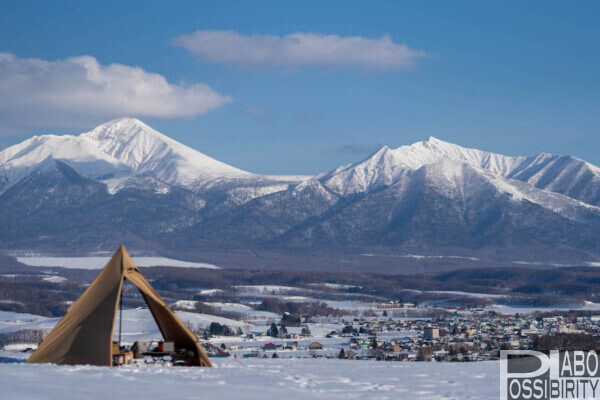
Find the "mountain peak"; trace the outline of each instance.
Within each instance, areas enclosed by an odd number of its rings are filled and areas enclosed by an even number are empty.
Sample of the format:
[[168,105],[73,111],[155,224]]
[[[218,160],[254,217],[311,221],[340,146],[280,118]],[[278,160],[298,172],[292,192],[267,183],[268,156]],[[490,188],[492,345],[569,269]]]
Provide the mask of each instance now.
[[374,158],[378,159],[388,154],[392,151],[387,145],[383,145],[381,148],[374,152],[369,155],[365,160],[373,159]]
[[133,136],[143,134],[151,136],[155,136],[162,139],[168,139],[168,138],[136,118],[118,118],[99,125],[91,131],[84,135],[92,138],[99,139],[114,138],[119,137],[125,139],[129,138]]
[[109,121],[82,135],[96,141],[99,148],[129,167],[137,173],[148,173],[168,183],[187,185],[200,180],[246,176],[251,174],[218,161],[176,141],[155,130],[138,119],[132,118],[120,118]]
[[423,141],[413,144],[413,146],[422,146],[428,149],[433,150],[438,150],[457,149],[465,149],[458,145],[448,142],[444,141],[433,136],[430,136]]
[[150,127],[138,119],[137,118],[129,117],[121,117],[106,122],[100,125],[100,126],[121,125],[139,125],[150,128]]
[[[524,157],[509,157],[469,148],[465,148],[430,136],[425,140],[393,149],[384,146],[364,160],[322,175],[321,182],[330,189],[343,194],[364,192],[380,186],[393,184],[410,172],[415,171],[424,166],[437,164],[436,169],[447,169],[460,172],[455,165],[466,164],[472,167],[483,169],[505,176],[514,170],[517,165],[523,161]],[[454,171],[450,175],[455,176]]]
[[443,142],[443,141],[433,136],[430,136],[423,140],[422,143],[427,144],[434,143],[438,143]]

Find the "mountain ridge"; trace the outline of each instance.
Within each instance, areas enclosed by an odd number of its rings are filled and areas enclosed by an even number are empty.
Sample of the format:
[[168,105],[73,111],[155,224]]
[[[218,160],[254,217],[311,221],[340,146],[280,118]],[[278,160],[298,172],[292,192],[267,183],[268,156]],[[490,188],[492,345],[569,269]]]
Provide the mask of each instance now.
[[394,149],[385,146],[363,159],[314,176],[285,176],[253,174],[221,162],[169,138],[136,119],[124,118],[110,121],[80,135],[38,135],[0,151],[0,247],[7,249],[30,248],[55,248],[66,244],[81,251],[105,249],[120,241],[136,243],[138,247],[156,249],[175,246],[181,251],[209,251],[226,248],[268,249],[289,254],[318,251],[333,254],[360,254],[375,251],[397,254],[450,252],[506,261],[513,255],[523,259],[600,260],[600,245],[595,239],[600,233],[600,168],[574,157],[542,153],[532,156],[508,156],[459,146],[433,137]]

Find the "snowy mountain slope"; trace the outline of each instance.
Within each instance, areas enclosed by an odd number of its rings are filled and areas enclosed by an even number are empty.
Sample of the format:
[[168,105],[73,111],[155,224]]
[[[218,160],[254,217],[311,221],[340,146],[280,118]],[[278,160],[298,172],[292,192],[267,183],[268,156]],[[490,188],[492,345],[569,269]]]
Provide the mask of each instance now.
[[218,179],[206,182],[196,187],[195,190],[199,193],[215,206],[217,210],[229,209],[246,203],[254,199],[272,194],[278,192],[288,190],[293,188],[303,181],[310,178],[303,176],[276,176],[254,175],[250,177]]
[[249,246],[286,252],[318,248],[333,252],[370,252],[374,249],[396,252],[443,253],[442,249],[464,255],[508,252],[520,255],[520,259],[558,257],[593,261],[600,258],[600,248],[596,239],[600,233],[600,168],[573,157],[544,154],[514,157],[466,148],[433,138],[394,149],[384,147],[365,159],[313,177],[259,175],[246,172],[218,161],[173,140],[137,120],[125,118],[108,122],[80,136],[37,136],[0,151],[0,245],[6,248],[53,248],[66,246],[87,251],[110,249],[125,241],[141,250],[175,246],[180,250]]
[[188,226],[205,206],[204,200],[193,192],[177,187],[171,187],[167,193],[156,192],[154,187],[146,188],[125,188],[114,194],[109,193],[107,186],[101,182],[83,177],[64,162],[51,159],[45,162],[41,168],[0,195],[0,242],[4,248],[44,248],[48,250],[69,248],[73,249],[86,248],[90,251],[113,247],[121,243],[131,243],[131,247],[156,248],[154,236]]
[[385,146],[368,158],[360,162],[336,169],[328,173],[320,175],[317,178],[324,186],[341,195],[348,195],[358,193],[366,192],[375,188],[383,186],[390,185],[410,171],[418,168],[416,160],[406,159],[396,156],[395,152]]
[[225,209],[220,213],[214,214],[192,226],[187,230],[180,232],[178,237],[194,237],[197,241],[215,240],[221,243],[247,243],[262,244],[279,237],[295,227],[327,212],[338,202],[339,197],[326,189],[317,180],[308,180],[289,190],[281,191],[254,199],[238,207]]
[[254,175],[218,161],[169,138],[136,119],[122,118],[101,125],[89,132],[77,136],[67,135],[62,136],[48,135],[34,137],[0,152],[0,194],[34,172],[45,159],[59,160],[70,167],[83,177],[104,182],[112,195],[125,188],[139,188],[146,187],[159,193],[167,193],[174,185],[198,192],[219,191],[227,194],[228,201],[233,205],[240,205],[254,198],[289,188],[308,177],[301,176]]
[[308,180],[291,189],[255,199],[240,207],[198,223],[184,233],[182,237],[194,237],[199,241],[215,238],[222,243],[250,243],[275,247],[312,248],[369,248],[373,246],[390,246],[397,250],[408,250],[469,247],[473,250],[487,246],[507,246],[518,247],[523,251],[535,241],[537,245],[529,248],[544,249],[550,255],[553,244],[562,243],[561,246],[579,248],[594,252],[600,249],[595,243],[595,235],[600,234],[600,209],[560,194],[544,191],[524,182],[506,179],[487,170],[446,158],[440,158],[437,162],[425,165],[414,171],[408,171],[395,183],[364,194],[341,196],[325,187],[318,179]]
[[97,148],[118,160],[137,174],[148,174],[158,179],[171,184],[188,185],[198,181],[205,181],[210,179],[248,176],[251,174],[218,161],[167,137],[138,120],[130,118],[123,118],[107,122],[99,126],[90,132],[80,135],[81,139],[90,139],[96,143]]
[[466,163],[472,166],[482,168],[495,174],[529,183],[541,189],[563,194],[599,206],[600,196],[600,168],[572,156],[560,156],[543,153],[526,157],[522,156],[512,157],[463,147],[432,138],[415,144],[412,147],[427,149],[449,158]]
[[125,118],[107,122],[91,131],[78,136],[66,135],[62,136],[48,135],[34,137],[0,152],[0,179],[5,189],[33,171],[40,162],[48,158],[60,160],[71,167],[84,177],[98,179],[120,178],[138,175],[149,175],[168,184],[186,186],[194,183],[218,178],[247,177],[251,174],[220,162],[175,141],[163,135],[136,119]]
[[489,171],[497,175],[507,176],[527,158],[525,157],[512,157],[470,148],[466,148],[431,137],[426,140],[416,143],[411,146],[403,146],[395,150],[398,157],[403,157],[407,152],[409,147],[418,153],[427,153],[465,163],[473,167],[481,168]]
[[49,159],[61,160],[83,176],[98,179],[115,176],[122,176],[130,173],[130,168],[113,157],[98,149],[97,143],[87,137],[44,135],[46,136],[35,136],[23,142],[0,151],[0,193],[38,169],[40,165]]
[[482,168],[499,175],[506,176],[518,165],[524,161],[525,157],[510,157],[478,150],[465,148],[430,137],[426,140],[407,146],[391,149],[385,146],[365,160],[341,168],[322,175],[318,177],[327,187],[339,193],[348,194],[364,192],[378,187],[390,185],[403,177],[411,171],[415,171],[425,165],[433,164],[443,159],[453,160],[478,168]]
[[496,175],[529,183],[541,189],[563,194],[594,205],[600,205],[600,168],[579,159],[568,156],[555,156],[544,153],[528,157],[523,156],[513,157],[463,147],[431,137],[426,140],[407,146],[391,149],[386,146],[366,159],[356,163],[348,165],[318,176],[319,180],[326,186],[337,193],[345,195],[367,192],[376,188],[393,184],[410,172],[444,159],[452,160],[486,170]]
[[596,205],[600,205],[600,168],[577,158],[569,156],[559,156],[543,153],[527,157],[511,157],[478,150],[465,148],[433,138],[413,145],[417,147],[421,146],[437,153],[456,160],[465,162],[472,166],[478,166],[493,173],[532,184],[541,189],[559,193]]
[[569,156],[557,156],[546,154],[541,154],[534,157],[530,157],[508,175],[508,177],[530,183],[541,189],[554,192],[560,193],[591,204],[600,206],[600,168],[577,158]]
[[505,180],[487,172],[451,160],[443,160],[434,164],[426,165],[402,178],[396,183],[384,189],[371,192],[334,213],[329,213],[287,234],[286,240],[298,246],[373,246],[390,247],[407,252],[418,250],[434,254],[448,249],[478,251],[485,248],[493,249],[506,259],[515,254],[534,254],[538,257],[556,257],[560,249],[575,248],[596,253],[600,250],[596,238],[600,233],[600,214],[598,209],[557,194],[545,192],[522,182]]
[[476,168],[470,165],[449,159],[442,159],[438,162],[420,167],[426,171],[428,184],[436,188],[450,198],[463,199],[468,196],[473,197],[473,193],[477,193],[478,185],[488,185],[494,188],[495,192],[508,196],[512,201],[528,201],[563,217],[585,223],[597,223],[600,227],[600,207],[593,206],[561,194],[539,189],[528,183],[512,179],[507,179],[502,176],[496,175],[485,169]]

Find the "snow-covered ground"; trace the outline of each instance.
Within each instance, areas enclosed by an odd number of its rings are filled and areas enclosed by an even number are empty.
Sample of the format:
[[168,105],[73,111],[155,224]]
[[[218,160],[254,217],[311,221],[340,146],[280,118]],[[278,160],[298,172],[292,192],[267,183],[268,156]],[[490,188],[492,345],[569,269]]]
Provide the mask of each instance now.
[[499,364],[495,362],[467,363],[411,363],[318,359],[213,359],[216,368],[123,367],[119,368],[100,367],[11,364],[0,364],[0,383],[3,399],[37,399],[46,398],[102,400],[107,399],[245,399],[272,399],[283,398],[287,400],[302,399],[432,399],[491,399],[499,397]]
[[171,308],[175,308],[188,310],[192,311],[195,310],[198,301],[190,300],[179,300],[175,302],[173,302],[170,306]]
[[68,279],[65,277],[53,275],[50,275],[42,277],[42,280],[45,281],[53,283],[63,283],[67,281]]
[[219,293],[223,293],[224,291],[220,289],[200,289],[198,293],[199,295],[210,296],[218,295]]
[[[122,329],[122,340],[127,343],[132,343],[137,340],[151,339],[160,340],[162,337],[158,328],[149,310],[145,308],[123,310]],[[205,328],[209,327],[212,322],[217,322],[223,325],[226,325],[233,329],[241,328],[246,332],[250,330],[250,325],[246,323],[212,315],[180,311],[176,311],[177,316],[185,323],[189,324],[195,327]],[[115,320],[115,334],[118,330],[119,311]]]
[[42,279],[42,281],[44,281],[54,283],[63,283],[69,280],[65,277],[54,275],[49,274],[39,275],[35,275],[13,274],[1,274],[0,277],[14,279],[14,278],[27,277],[38,277]]
[[522,307],[516,306],[496,305],[492,305],[484,308],[487,310],[491,310],[503,315],[523,314],[527,314],[532,313],[537,311],[542,312],[560,311],[571,310],[575,310],[600,311],[600,304],[587,301],[586,300],[582,306],[572,306],[566,305],[563,307]]
[[[281,316],[272,312],[257,310],[247,305],[238,303],[208,302],[204,303],[222,312],[226,312],[238,314],[241,320],[255,324],[264,324],[270,321],[280,321]],[[173,303],[171,306],[187,310],[194,311],[198,302],[190,300],[180,300]]]
[[38,329],[51,330],[61,318],[49,318],[37,315],[4,311],[0,311],[0,333],[4,333],[13,332],[24,329]]
[[312,286],[320,287],[320,286],[332,289],[341,290],[355,289],[353,288],[361,289],[362,287],[361,286],[342,284],[341,284],[325,282],[323,283],[312,283],[307,285]]
[[[110,257],[93,256],[81,257],[65,257],[43,256],[20,256],[16,259],[25,265],[44,267],[58,267],[84,269],[101,269],[108,263]],[[135,264],[140,267],[164,266],[198,268],[219,269],[216,265],[198,262],[191,262],[161,257],[134,257]]]
[[417,292],[426,293],[438,294],[449,295],[462,296],[482,298],[493,299],[501,298],[506,295],[495,294],[481,293],[470,292],[458,291],[419,291]]
[[235,303],[205,302],[210,306],[214,307],[224,312],[234,312],[243,315],[244,320],[279,320],[281,316],[272,312],[257,310],[249,306],[244,304]]
[[48,318],[38,315],[12,312],[8,311],[0,311],[0,324],[11,324],[9,323],[21,324],[27,322],[47,319]]
[[462,260],[481,261],[477,258],[473,257],[450,255],[445,256],[439,255],[425,255],[407,254],[403,255],[393,254],[380,254],[366,253],[362,253],[361,256],[368,257],[373,257],[377,256],[382,257],[388,257],[409,258],[418,260],[431,259],[455,259]]
[[302,288],[286,286],[276,285],[240,285],[236,286],[233,286],[233,288],[237,289],[239,293],[273,294],[280,294],[287,293],[295,291],[310,291],[310,290]]
[[[351,399],[355,398],[384,399],[410,398],[415,399],[458,398],[462,399],[497,398],[498,365],[494,363],[411,363],[346,360],[311,358],[306,346],[315,340],[327,345],[326,349],[316,352],[320,354],[336,355],[342,345],[347,345],[348,338],[324,338],[328,332],[340,329],[340,323],[315,323],[308,325],[314,337],[298,340],[300,348],[296,350],[277,350],[280,359],[243,358],[242,355],[253,352],[270,357],[273,353],[261,351],[266,340],[281,344],[287,340],[259,336],[252,340],[243,340],[239,337],[216,337],[210,341],[236,344],[240,347],[232,352],[237,358],[213,358],[215,368],[173,368],[162,366],[146,366],[115,368],[79,366],[0,364],[0,386],[2,390],[0,398],[21,399],[58,398],[65,399],[146,398],[169,399],[194,399],[200,397],[210,399],[266,399],[282,397],[289,399]],[[123,342],[129,343],[142,339],[160,339],[160,334],[148,309],[130,309],[123,312]],[[0,312],[0,332],[10,332],[25,328],[41,328],[49,330],[60,319],[10,312]],[[194,325],[206,327],[213,321],[256,333],[264,332],[266,327],[203,314],[176,311],[181,319]],[[25,360],[31,352],[22,352],[31,344],[13,344],[0,351],[0,357]],[[382,332],[379,336],[385,339],[417,335],[414,331]],[[217,305],[239,311],[240,306],[219,302]],[[289,333],[298,333],[301,328],[288,327]]]
[[[124,342],[132,342],[136,340],[151,339],[161,339],[161,334],[149,310],[145,308],[124,310],[122,322],[122,336]],[[37,315],[0,311],[0,333],[14,332],[24,329],[41,329],[49,331],[57,324],[60,318],[49,318]],[[252,325],[247,323],[212,315],[180,311],[175,312],[183,322],[188,323],[196,327],[206,328],[213,322],[217,322],[228,326],[233,329],[241,328],[245,333],[254,328]],[[118,331],[118,322],[115,325],[115,332]],[[119,321],[119,311],[115,320]]]

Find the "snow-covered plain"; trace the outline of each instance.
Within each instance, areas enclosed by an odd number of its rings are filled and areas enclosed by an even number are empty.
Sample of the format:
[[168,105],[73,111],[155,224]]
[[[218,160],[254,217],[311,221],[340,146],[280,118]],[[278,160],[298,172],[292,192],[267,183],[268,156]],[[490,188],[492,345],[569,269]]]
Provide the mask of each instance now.
[[[149,339],[160,340],[162,337],[158,328],[150,312],[147,308],[140,308],[136,309],[123,310],[122,328],[122,337],[124,342],[128,343],[132,343],[137,340],[142,340]],[[239,327],[246,331],[250,330],[250,325],[246,323],[230,319],[212,315],[180,311],[176,311],[177,316],[184,322],[195,327],[208,328],[212,322],[216,322],[234,329]],[[115,322],[115,335],[118,331],[118,324]],[[115,321],[119,321],[120,315],[118,311]]]
[[254,293],[261,294],[268,293],[275,294],[287,293],[295,291],[310,291],[307,289],[287,286],[275,285],[239,285],[232,287],[236,289],[241,293]]
[[586,300],[582,306],[578,305],[574,306],[570,305],[566,305],[563,307],[526,307],[512,306],[500,305],[496,304],[484,308],[487,310],[491,310],[503,315],[523,314],[527,314],[532,313],[538,311],[544,312],[557,311],[574,310],[591,311],[600,311],[600,304],[587,301]]
[[410,363],[321,359],[213,359],[216,368],[123,367],[119,368],[80,366],[31,365],[23,364],[0,364],[0,385],[4,397],[8,399],[120,399],[243,399],[247,400],[284,398],[288,400],[301,399],[489,399],[499,398],[499,364],[495,362],[463,363]]
[[205,302],[210,306],[214,307],[222,311],[227,312],[232,312],[237,313],[243,315],[244,320],[270,320],[268,319],[276,320],[280,320],[280,315],[271,312],[265,311],[257,310],[247,305],[236,303]]
[[50,331],[61,318],[50,318],[33,314],[19,313],[7,311],[0,311],[0,333],[16,332],[16,331],[24,329],[40,329]]
[[[160,340],[161,336],[160,332],[150,312],[147,308],[139,308],[123,310],[122,329],[123,342],[133,342],[137,340],[152,339]],[[25,329],[41,329],[49,332],[58,322],[62,318],[49,318],[37,315],[19,313],[4,311],[0,311],[0,333],[14,332]],[[221,324],[227,325],[233,329],[240,327],[242,330],[247,331],[251,329],[253,325],[247,323],[217,316],[205,314],[180,311],[176,311],[177,316],[185,323],[187,323],[195,327],[206,328],[213,322],[217,322]],[[115,334],[118,330],[118,324],[115,324]],[[120,318],[119,312],[117,312],[116,321]]]
[[[110,257],[93,256],[81,257],[64,257],[42,256],[18,256],[17,260],[26,265],[42,267],[58,267],[84,269],[101,269],[108,263]],[[197,268],[220,269],[216,265],[198,262],[191,262],[161,257],[145,257],[135,257],[135,261],[136,265],[141,267],[164,266]]]

